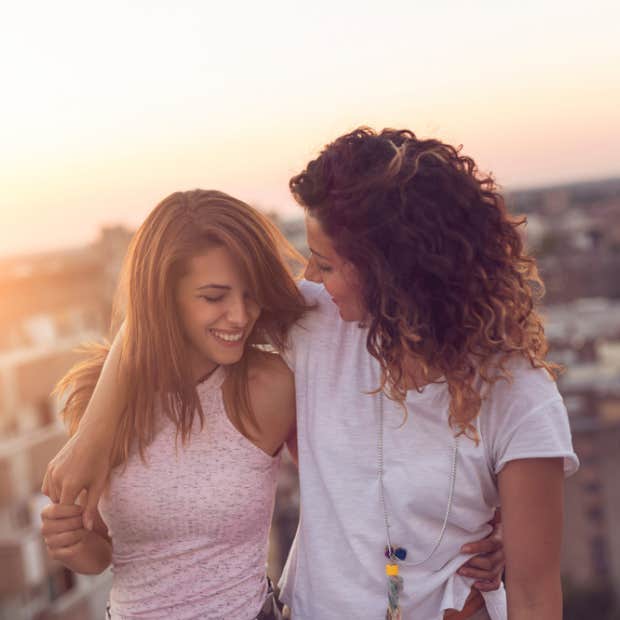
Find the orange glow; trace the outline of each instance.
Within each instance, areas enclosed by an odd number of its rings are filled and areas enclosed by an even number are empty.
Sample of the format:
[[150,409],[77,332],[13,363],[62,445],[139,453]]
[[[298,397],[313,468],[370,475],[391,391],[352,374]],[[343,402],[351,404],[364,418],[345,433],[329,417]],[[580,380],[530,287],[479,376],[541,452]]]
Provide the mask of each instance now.
[[406,126],[419,133],[459,143],[504,185],[514,187],[620,174],[620,86],[617,78],[620,44],[615,31],[620,15],[617,3],[524,2],[507,6],[477,0],[466,5],[440,1],[431,6],[408,2],[336,4],[319,1],[299,11],[289,3],[271,1],[218,7],[195,0],[180,7],[116,2],[96,6],[64,0],[53,4],[15,3],[4,11],[0,52],[9,61],[3,74],[2,133],[0,140],[0,254],[86,243],[104,223],[137,224],[162,197],[175,190],[197,187],[220,189],[258,206],[296,215],[286,182],[325,143],[357,125]]

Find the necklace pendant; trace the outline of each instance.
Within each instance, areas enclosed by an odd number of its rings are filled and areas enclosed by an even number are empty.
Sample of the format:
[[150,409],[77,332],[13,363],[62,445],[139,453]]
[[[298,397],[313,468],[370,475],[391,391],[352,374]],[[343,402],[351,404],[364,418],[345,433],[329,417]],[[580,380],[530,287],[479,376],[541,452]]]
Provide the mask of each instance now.
[[402,614],[400,609],[399,609],[392,611],[388,609],[386,613],[386,620],[402,620]]
[[386,566],[386,575],[388,579],[388,605],[386,613],[386,620],[402,620],[402,615],[399,603],[399,599],[403,589],[403,580],[399,573],[399,568],[397,563],[388,563]]
[[386,559],[394,561],[395,560],[399,560],[404,561],[407,556],[407,552],[406,548],[401,547],[397,547],[386,545],[384,549],[384,554]]

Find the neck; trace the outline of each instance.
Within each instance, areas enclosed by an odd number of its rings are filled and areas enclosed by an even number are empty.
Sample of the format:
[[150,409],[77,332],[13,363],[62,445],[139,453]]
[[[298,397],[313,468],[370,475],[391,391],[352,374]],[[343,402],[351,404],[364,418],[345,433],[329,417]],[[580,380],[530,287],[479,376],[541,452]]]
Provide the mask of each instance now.
[[212,368],[212,369],[203,374],[198,376],[199,377],[195,378],[195,384],[199,384],[207,380],[217,369],[221,365],[217,364]]
[[220,365],[215,362],[208,359],[194,351],[189,351],[192,377],[195,383],[199,383],[207,379]]

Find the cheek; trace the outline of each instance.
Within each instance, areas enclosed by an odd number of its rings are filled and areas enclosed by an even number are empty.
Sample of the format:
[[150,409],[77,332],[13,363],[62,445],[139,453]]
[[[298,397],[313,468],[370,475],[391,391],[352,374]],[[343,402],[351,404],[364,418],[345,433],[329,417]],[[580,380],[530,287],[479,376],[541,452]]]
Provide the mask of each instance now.
[[186,306],[183,310],[182,317],[187,330],[194,331],[202,331],[207,326],[217,320],[221,312],[216,308],[218,307],[211,306],[205,302],[199,302]]
[[355,283],[349,279],[341,275],[334,279],[333,287],[334,291],[333,295],[341,301],[350,304],[358,304],[360,300],[360,295],[359,290]]

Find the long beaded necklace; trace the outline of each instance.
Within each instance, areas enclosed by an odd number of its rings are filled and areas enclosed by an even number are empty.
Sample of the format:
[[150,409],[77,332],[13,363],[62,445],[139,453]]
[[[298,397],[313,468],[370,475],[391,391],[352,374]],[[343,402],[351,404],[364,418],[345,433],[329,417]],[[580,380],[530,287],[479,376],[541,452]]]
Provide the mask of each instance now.
[[404,588],[403,578],[399,574],[399,563],[411,567],[417,566],[429,560],[434,554],[440,545],[444,536],[451,510],[453,500],[457,469],[458,453],[458,436],[454,436],[448,500],[443,523],[437,539],[430,551],[424,558],[414,561],[406,561],[407,549],[403,547],[393,545],[390,536],[390,523],[385,499],[384,478],[384,393],[379,392],[379,429],[377,446],[380,502],[382,508],[386,533],[386,545],[383,553],[388,561],[385,569],[388,582],[388,605],[385,620],[403,620],[399,600]]

